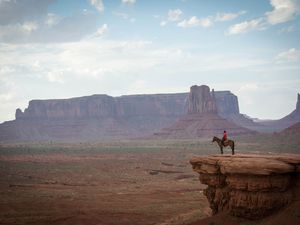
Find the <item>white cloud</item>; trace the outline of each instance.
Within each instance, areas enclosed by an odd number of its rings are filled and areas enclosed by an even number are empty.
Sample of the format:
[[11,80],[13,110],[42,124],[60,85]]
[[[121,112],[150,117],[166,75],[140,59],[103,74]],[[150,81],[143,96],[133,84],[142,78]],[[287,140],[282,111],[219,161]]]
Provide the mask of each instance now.
[[39,26],[37,23],[37,22],[32,21],[28,21],[21,24],[19,23],[10,25],[6,25],[0,26],[0,41],[12,41],[23,38],[26,38],[33,33],[38,30]]
[[50,27],[58,24],[61,19],[60,16],[57,15],[52,13],[48,13],[45,21],[45,24]]
[[194,16],[187,20],[184,20],[178,23],[177,26],[184,28],[194,27],[196,26],[209,27],[213,25],[213,23],[210,17],[204,18],[202,18],[200,19],[195,16]]
[[160,23],[160,27],[161,25],[162,27],[167,25],[168,22],[166,21],[161,21]]
[[104,10],[104,5],[102,0],[89,0],[91,5],[93,5],[99,12],[103,12]]
[[276,58],[279,62],[288,61],[292,62],[296,61],[300,61],[300,50],[293,48],[292,48],[288,50],[280,53],[276,56]]
[[[266,12],[264,17],[262,17],[248,21],[245,21],[241,23],[230,26],[226,34],[230,35],[235,34],[239,34],[246,33],[250,31],[258,30],[262,30],[266,29],[271,26],[274,25],[287,22],[295,18],[296,15],[300,13],[300,1],[298,0],[270,0],[270,4],[272,5],[273,9],[272,11],[268,12]],[[284,30],[278,32],[280,33],[287,31],[285,32],[290,32],[293,30],[291,29],[287,30]]]
[[180,9],[177,9],[173,10],[169,10],[168,15],[168,20],[171,21],[178,21],[183,13]]
[[246,13],[246,11],[241,11],[237,13],[217,13],[216,18],[215,16],[215,21],[221,21],[219,22],[229,21],[234,19]]
[[135,4],[136,2],[136,0],[122,0],[122,3],[127,4]]
[[299,0],[270,0],[270,4],[272,5],[274,9],[272,11],[268,12],[266,12],[267,21],[272,25],[286,22],[292,20],[300,11],[300,4]]
[[64,83],[63,75],[64,75],[62,71],[57,71],[55,72],[51,71],[47,73],[47,77],[50,82]]
[[244,92],[248,91],[246,92],[251,91],[257,91],[258,89],[258,85],[254,83],[248,83],[250,84],[245,84],[239,88],[238,92]]
[[[166,18],[160,22],[160,26],[165,26],[170,22],[175,22],[179,20],[180,20],[180,18],[183,14],[183,13],[180,9],[176,9],[172,10],[170,9],[168,12],[167,18]],[[154,19],[155,18],[160,18],[160,16],[159,15],[155,15]]]
[[97,13],[91,12],[87,12],[83,11],[64,17],[60,17],[54,14],[48,14],[36,21],[25,21],[22,23],[8,24],[4,25],[0,25],[0,42],[11,43],[28,43],[37,42],[41,43],[50,42],[64,42],[75,41],[79,40],[96,32],[99,22],[97,21],[98,17]]
[[132,24],[133,23],[137,20],[129,15],[129,14],[121,12],[114,11],[113,13],[112,11],[112,14],[121,18],[125,20],[129,20]]
[[38,29],[38,24],[35,22],[25,22],[22,26],[21,25],[22,29],[24,32],[29,34]]
[[106,32],[107,34],[108,29],[108,25],[107,24],[103,24],[97,31],[95,35],[97,37],[102,37]]
[[230,26],[226,34],[228,35],[232,35],[239,34],[247,33],[254,30],[261,30],[265,29],[265,24],[263,18],[259,18],[254,20],[246,21]]

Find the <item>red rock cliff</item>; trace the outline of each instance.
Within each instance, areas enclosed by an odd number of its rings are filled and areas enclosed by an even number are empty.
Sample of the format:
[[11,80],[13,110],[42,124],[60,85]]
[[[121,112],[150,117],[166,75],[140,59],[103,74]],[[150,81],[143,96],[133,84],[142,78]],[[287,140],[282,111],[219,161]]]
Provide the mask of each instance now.
[[210,156],[195,157],[190,160],[194,171],[200,174],[199,178],[201,183],[208,185],[204,192],[210,204],[213,214],[221,212],[228,212],[233,215],[250,219],[258,219],[269,215],[277,211],[292,202],[300,200],[300,155],[284,155],[280,156],[270,155],[223,155],[214,155]]

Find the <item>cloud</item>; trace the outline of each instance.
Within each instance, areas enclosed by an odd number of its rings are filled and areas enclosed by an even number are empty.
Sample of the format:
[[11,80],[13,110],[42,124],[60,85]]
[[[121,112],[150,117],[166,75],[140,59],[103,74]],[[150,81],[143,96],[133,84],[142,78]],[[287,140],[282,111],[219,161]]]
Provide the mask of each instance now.
[[230,26],[226,34],[229,35],[242,34],[247,33],[254,30],[261,30],[265,29],[265,24],[263,18],[253,19],[255,20],[246,21]]
[[257,91],[258,89],[258,85],[254,83],[248,83],[250,84],[245,84],[239,88],[238,92],[253,91]]
[[53,72],[51,71],[47,73],[47,77],[50,82],[64,83],[63,74],[64,76],[63,71],[59,71]]
[[62,18],[59,16],[53,13],[48,13],[46,18],[45,20],[45,24],[50,27],[58,24]]
[[291,20],[294,19],[297,14],[299,14],[300,10],[300,4],[299,0],[270,0],[270,4],[272,5],[274,9],[272,11],[268,12],[265,13],[268,23],[270,23],[272,25],[273,25],[286,22]]
[[[170,9],[168,12],[167,18],[163,20],[160,22],[160,26],[165,26],[170,22],[175,22],[179,20],[180,20],[180,18],[183,14],[183,13],[180,9],[176,9],[172,10]],[[157,18],[159,18],[159,16],[154,17]]]
[[95,37],[102,37],[104,34],[108,32],[108,25],[107,24],[103,24],[97,31],[94,36]]
[[127,4],[135,4],[136,2],[136,0],[122,0],[122,3]]
[[215,21],[220,22],[229,21],[234,19],[246,13],[246,11],[241,11],[237,13],[217,13],[217,15],[215,17]]
[[171,22],[178,21],[183,13],[180,9],[177,9],[173,10],[169,10],[168,15],[168,21],[173,21]]
[[192,17],[187,20],[186,19],[178,23],[177,26],[184,28],[194,27],[199,26],[205,27],[209,27],[213,25],[213,22],[210,17],[204,18],[202,18],[200,19],[195,16]]
[[193,16],[188,19],[185,19],[177,24],[178,27],[187,28],[199,26],[205,27],[209,27],[213,25],[215,21],[216,22],[223,22],[232,20],[236,18],[241,15],[245,14],[247,12],[245,11],[239,11],[241,12],[233,13],[218,13],[214,16],[208,16],[204,18],[198,18],[197,16]]
[[0,26],[0,41],[9,42],[13,42],[19,40],[25,40],[36,31],[39,27],[39,26],[36,22],[30,21],[28,21],[21,24],[19,23],[11,25],[8,25]]
[[280,62],[287,61],[291,62],[300,61],[300,50],[293,48],[292,48],[288,50],[280,53],[276,56],[276,60]]
[[112,11],[112,14],[121,18],[125,20],[129,20],[132,24],[133,23],[137,20],[136,19],[132,17],[128,14],[127,13],[119,12],[114,11],[113,13]]
[[104,5],[102,0],[89,0],[90,4],[93,5],[101,14],[104,10]]
[[10,1],[6,0],[4,1],[0,1],[0,25],[5,25],[15,23],[22,23],[25,21],[31,21],[36,19],[36,17],[45,15],[49,6],[50,5],[56,1],[54,0],[26,0],[28,1],[20,0],[12,0]]
[[160,23],[160,27],[161,25],[162,27],[167,25],[168,21],[161,21]]
[[0,25],[0,42],[11,43],[22,43],[26,42],[29,43],[36,42],[40,43],[55,42],[62,42],[77,41],[96,32],[99,26],[98,17],[97,13],[86,11],[88,12],[80,12],[64,17],[59,17],[54,14],[49,14],[45,15],[45,17],[38,21],[25,21],[22,23],[10,24],[4,25]]
[[295,18],[300,12],[300,1],[298,0],[270,0],[270,4],[272,5],[273,9],[272,11],[268,12],[266,12],[264,16],[259,18],[248,21],[245,21],[241,23],[230,26],[226,34],[230,35],[235,34],[241,34],[256,30],[264,30],[270,27],[270,26],[278,24],[287,22]]

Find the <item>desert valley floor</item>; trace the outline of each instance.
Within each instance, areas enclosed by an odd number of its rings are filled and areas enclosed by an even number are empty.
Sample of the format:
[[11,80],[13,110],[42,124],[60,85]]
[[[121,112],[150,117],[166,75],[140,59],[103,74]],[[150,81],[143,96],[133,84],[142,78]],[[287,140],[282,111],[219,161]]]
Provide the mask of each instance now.
[[[163,225],[190,224],[202,218],[209,216],[211,212],[206,198],[201,191],[206,187],[199,182],[198,175],[192,169],[189,161],[194,155],[215,154],[219,153],[218,147],[209,140],[136,140],[134,141],[119,141],[92,143],[60,144],[55,143],[7,144],[1,144],[0,155],[0,224],[6,225],[21,224],[43,225],[50,224],[94,224],[117,225],[152,224]],[[262,153],[267,153],[271,151],[279,153],[283,151],[295,153],[299,152],[299,141],[295,139],[284,145],[280,144],[280,137],[275,140],[273,134],[266,137],[250,137],[237,140],[237,153],[251,152]],[[228,148],[224,154],[231,154]],[[250,220],[247,224],[257,224]]]

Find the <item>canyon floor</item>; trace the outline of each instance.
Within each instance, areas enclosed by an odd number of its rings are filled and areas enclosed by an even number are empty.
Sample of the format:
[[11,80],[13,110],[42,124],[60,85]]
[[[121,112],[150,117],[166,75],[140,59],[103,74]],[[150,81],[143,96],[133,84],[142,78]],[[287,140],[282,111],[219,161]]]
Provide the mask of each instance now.
[[[108,142],[67,144],[61,143],[33,143],[1,144],[0,149],[0,224],[10,225],[23,224],[38,225],[42,224],[83,225],[130,225],[141,224],[172,225],[193,224],[201,219],[209,216],[211,212],[206,198],[202,192],[206,186],[199,184],[198,175],[192,170],[189,160],[196,155],[214,154],[219,153],[218,147],[209,140],[125,140]],[[283,152],[300,153],[299,138],[279,137],[272,135],[263,137],[258,136],[244,137],[236,140],[236,153],[248,152],[263,153],[275,152],[279,154]],[[239,224],[260,224],[255,221],[249,221],[233,218],[229,218]],[[222,218],[219,222],[207,220],[207,224],[225,224]],[[230,154],[231,150],[227,149],[224,154]]]

